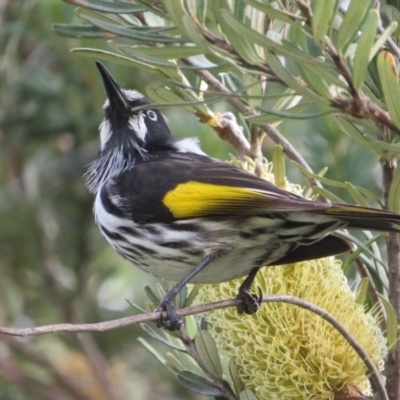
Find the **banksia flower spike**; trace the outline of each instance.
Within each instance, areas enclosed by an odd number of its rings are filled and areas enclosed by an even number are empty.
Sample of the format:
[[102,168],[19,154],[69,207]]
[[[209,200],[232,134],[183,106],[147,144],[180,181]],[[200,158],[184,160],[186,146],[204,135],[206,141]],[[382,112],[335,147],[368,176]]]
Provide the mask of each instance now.
[[[209,332],[213,335],[222,356],[228,362],[234,360],[238,366],[239,375],[246,388],[250,389],[261,399],[294,399],[337,400],[362,398],[361,393],[369,393],[368,372],[363,362],[339,332],[327,322],[313,312],[290,304],[280,303],[268,303],[263,305],[255,315],[238,315],[234,308],[218,310],[208,314]],[[326,310],[341,322],[363,347],[377,366],[382,370],[384,357],[386,353],[385,340],[378,327],[378,320],[370,313],[366,313],[362,306],[358,305],[342,271],[340,262],[332,257],[284,266],[264,268],[259,272],[255,283],[266,295],[279,294],[289,294],[306,300]],[[196,302],[202,303],[235,297],[241,280],[237,280],[217,285],[204,285],[199,291]]]

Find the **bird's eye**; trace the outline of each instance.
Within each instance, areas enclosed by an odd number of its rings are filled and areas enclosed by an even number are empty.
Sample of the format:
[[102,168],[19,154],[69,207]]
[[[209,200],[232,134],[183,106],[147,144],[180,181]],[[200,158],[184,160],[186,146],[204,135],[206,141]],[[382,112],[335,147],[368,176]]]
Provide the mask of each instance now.
[[155,121],[157,120],[157,116],[155,112],[151,110],[149,110],[148,112],[147,110],[147,115],[151,120]]

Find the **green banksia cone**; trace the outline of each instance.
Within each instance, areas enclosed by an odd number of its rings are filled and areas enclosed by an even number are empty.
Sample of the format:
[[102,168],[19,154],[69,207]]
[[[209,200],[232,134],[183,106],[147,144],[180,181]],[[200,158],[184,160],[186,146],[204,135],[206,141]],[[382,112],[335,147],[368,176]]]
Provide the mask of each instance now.
[[[208,314],[209,330],[228,366],[230,359],[236,362],[242,383],[261,399],[313,399],[317,400],[332,399],[338,400],[363,398],[361,393],[369,393],[368,371],[363,362],[339,332],[327,322],[311,311],[290,304],[278,303],[264,303],[255,315],[238,315],[235,308],[217,310]],[[262,268],[257,276],[254,287],[260,287],[265,295],[288,294],[304,299],[328,311],[355,337],[379,369],[383,369],[383,359],[386,354],[385,340],[378,327],[378,320],[370,313],[366,313],[363,307],[355,303],[355,298],[342,271],[340,261],[332,257],[284,266]],[[235,297],[242,279],[215,285],[204,285],[200,289],[195,302],[202,303]]]

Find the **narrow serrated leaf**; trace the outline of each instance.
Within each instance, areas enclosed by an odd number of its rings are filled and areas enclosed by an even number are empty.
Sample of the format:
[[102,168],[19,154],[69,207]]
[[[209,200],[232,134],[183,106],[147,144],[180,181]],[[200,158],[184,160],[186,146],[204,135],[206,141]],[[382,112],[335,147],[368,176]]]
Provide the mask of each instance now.
[[[346,188],[346,185],[344,183],[331,180],[317,174],[311,172],[302,167],[302,166],[294,161],[290,161],[300,172],[302,174],[307,177],[310,177],[320,182],[324,185],[330,186],[333,187]],[[379,199],[372,193],[366,189],[355,186],[355,187],[361,194],[378,202],[379,204]],[[344,203],[346,202],[342,201],[340,202]]]
[[112,61],[117,63],[135,67],[151,72],[156,72],[155,68],[149,65],[140,62],[130,58],[114,53],[102,50],[89,48],[75,48],[70,51],[84,56],[95,57],[98,59]]
[[260,62],[260,58],[257,54],[252,43],[248,39],[242,35],[238,35],[235,29],[232,29],[230,25],[226,23],[225,18],[218,18],[218,23],[220,24],[222,32],[227,38],[230,43],[241,57],[248,63],[258,65]]
[[345,187],[358,205],[365,207],[369,207],[368,203],[365,200],[358,190],[349,182],[345,182]]
[[397,214],[400,210],[400,168],[399,163],[394,173],[393,179],[390,187],[388,201],[388,207],[390,211],[397,212]]
[[289,87],[299,94],[303,96],[307,99],[318,104],[330,105],[330,101],[320,96],[306,87],[301,84],[281,63],[278,58],[275,54],[268,51],[267,56],[268,63],[271,69],[279,79],[280,79]]
[[138,340],[161,364],[165,364],[166,361],[152,345],[143,338],[139,337]]
[[203,50],[196,46],[172,46],[158,47],[138,46],[134,46],[121,44],[117,43],[116,47],[124,50],[128,49],[134,52],[148,56],[160,58],[171,59],[177,59],[189,57],[198,55],[203,53]]
[[312,26],[313,34],[318,43],[323,47],[325,42],[325,36],[329,35],[330,30],[332,26],[334,15],[338,5],[338,0],[318,0],[313,3],[313,10]]
[[321,61],[313,58],[299,49],[296,49],[290,46],[285,46],[271,39],[260,33],[238,20],[226,9],[222,9],[220,12],[221,17],[225,19],[225,22],[229,25],[240,35],[244,35],[248,40],[253,42],[272,52],[289,57],[297,61],[307,63],[313,65],[322,65]]
[[210,45],[207,41],[202,35],[199,31],[200,27],[196,19],[188,15],[183,15],[182,21],[184,28],[184,32],[193,42],[195,44],[201,48],[206,53],[210,51]]
[[332,115],[331,118],[335,125],[339,127],[340,130],[362,145],[366,146],[380,156],[384,157],[384,152],[377,148],[371,141],[367,139],[367,136],[356,127],[353,123],[349,121],[341,115]]
[[144,289],[145,293],[151,302],[152,302],[156,305],[158,305],[160,302],[160,300],[161,296],[157,296],[150,286],[146,285],[145,284]]
[[90,13],[86,10],[79,12],[79,16],[94,25],[108,32],[116,34],[123,37],[133,38],[147,42],[164,43],[186,43],[187,41],[185,38],[165,35],[159,32],[163,32],[167,31],[165,27],[161,27],[160,31],[157,31],[155,26],[152,30],[146,29],[140,29],[143,27],[129,26],[118,24],[110,19],[106,19],[101,14],[92,12]]
[[360,90],[362,88],[370,59],[370,55],[375,39],[378,26],[380,19],[379,14],[377,10],[373,9],[369,13],[367,18],[364,23],[362,27],[362,33],[358,42],[357,48],[354,60],[353,71],[353,85],[356,90]]
[[59,24],[53,24],[52,28],[58,35],[62,36],[75,38],[79,39],[84,38],[90,38],[95,39],[93,38],[109,39],[113,38],[118,37],[118,35],[111,33],[105,31],[101,29],[94,26],[88,25]]
[[190,371],[184,371],[186,370],[178,372],[177,377],[178,381],[184,386],[190,390],[196,393],[209,396],[214,396],[218,397],[223,395],[215,386],[213,382],[205,378]]
[[318,71],[308,65],[300,63],[297,63],[298,68],[303,79],[313,90],[321,96],[326,99],[332,99],[332,95],[330,91],[329,87],[322,76],[320,75]]
[[381,157],[389,161],[391,161],[398,157],[400,154],[400,144],[398,143],[389,143],[379,140],[372,140],[371,143],[374,149],[377,153],[381,153]]
[[334,203],[337,203],[342,204],[346,203],[344,200],[339,197],[335,195],[331,192],[318,186],[313,186],[312,189],[313,192],[329,200]]
[[383,296],[379,293],[377,293],[379,297],[382,302],[386,312],[387,317],[386,321],[387,325],[387,333],[386,331],[387,344],[389,353],[393,353],[396,348],[397,338],[398,324],[396,312],[390,302]]
[[[321,107],[321,111],[313,113],[301,113],[301,110],[308,108],[311,104],[301,104],[286,110],[277,110],[264,107],[256,107],[257,110],[267,113],[266,115],[274,115],[279,117],[278,119],[292,119],[296,120],[311,119],[315,118],[332,113],[338,111],[334,109],[329,107]],[[259,116],[245,118],[253,123],[267,123],[268,118],[264,118],[264,114]]]
[[243,387],[243,383],[242,383],[240,378],[239,375],[236,362],[233,360],[231,360],[229,364],[229,371],[232,382],[236,393],[238,394],[242,391]]
[[397,22],[392,22],[385,30],[380,36],[378,40],[375,43],[370,52],[370,62],[372,59],[378,52],[386,42],[387,40],[397,28],[398,25]]
[[345,14],[341,25],[339,30],[338,35],[336,46],[338,51],[344,54],[348,45],[350,44],[359,30],[365,19],[368,13],[374,2],[374,0],[352,0],[349,4],[349,6]]
[[266,2],[262,2],[257,0],[246,0],[246,3],[250,5],[267,14],[269,17],[278,19],[293,26],[304,30],[308,30],[307,26],[303,25],[304,19],[300,16],[289,12],[285,10],[276,8]]
[[194,340],[197,351],[201,360],[209,372],[214,376],[222,380],[222,367],[217,348],[214,340],[209,332],[205,331],[199,331],[196,335]]
[[368,295],[369,284],[370,281],[368,277],[363,277],[357,289],[355,300],[355,303],[358,304],[362,305],[366,304],[367,299]]
[[157,332],[150,327],[149,325],[143,323],[141,324],[140,324],[142,329],[148,334],[156,340],[175,350],[185,353],[188,353],[185,349],[178,346],[166,338],[162,336]]
[[377,59],[377,67],[387,109],[395,125],[400,129],[400,91],[398,74],[395,60],[392,54],[389,51],[383,50],[379,52]]
[[145,11],[145,8],[130,3],[113,0],[63,0],[66,2],[80,7],[87,8],[98,11],[117,14],[120,13],[136,13]]

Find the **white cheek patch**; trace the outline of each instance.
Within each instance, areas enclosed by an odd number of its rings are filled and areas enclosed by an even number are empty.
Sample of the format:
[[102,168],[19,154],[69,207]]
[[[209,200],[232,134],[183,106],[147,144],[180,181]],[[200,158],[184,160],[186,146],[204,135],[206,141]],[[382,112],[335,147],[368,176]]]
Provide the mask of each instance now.
[[193,153],[202,155],[206,155],[205,154],[201,149],[199,146],[199,142],[197,138],[184,138],[174,143],[174,146],[178,152],[185,153]]
[[130,126],[139,139],[141,139],[144,143],[147,132],[147,128],[145,122],[144,117],[142,113],[140,113],[130,118],[128,122]]
[[100,134],[101,150],[103,150],[106,144],[109,140],[110,139],[112,134],[111,129],[110,123],[106,120],[103,120],[99,128]]

